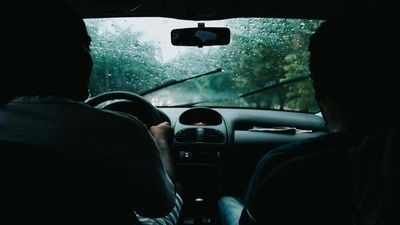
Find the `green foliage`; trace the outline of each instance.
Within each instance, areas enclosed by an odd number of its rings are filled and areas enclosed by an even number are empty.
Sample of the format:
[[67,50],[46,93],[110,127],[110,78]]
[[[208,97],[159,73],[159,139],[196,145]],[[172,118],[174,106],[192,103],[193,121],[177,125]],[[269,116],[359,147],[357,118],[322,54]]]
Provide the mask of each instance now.
[[265,108],[311,112],[319,111],[315,101],[311,81],[307,80],[278,87],[267,91],[241,98],[236,97],[244,93],[294,78],[308,75],[308,53],[307,49],[309,37],[319,25],[321,21],[276,19],[252,18],[248,19],[235,19],[227,20],[226,24],[231,30],[231,42],[228,46],[206,47],[202,48],[188,47],[171,60],[166,62],[160,59],[162,49],[152,42],[145,40],[140,32],[133,32],[132,27],[124,27],[113,24],[106,20],[94,20],[87,26],[94,42],[93,50],[94,64],[91,85],[92,95],[113,90],[123,90],[139,93],[173,79],[177,80],[213,70],[217,68],[223,68],[224,72],[176,85],[149,95],[147,99],[156,99],[152,102],[159,105],[170,104],[179,104],[199,101],[206,101],[204,105]]
[[109,24],[109,20],[98,20],[88,24],[88,29],[91,35],[92,41],[92,53],[94,64],[91,77],[90,88],[93,95],[109,91],[119,90],[135,92],[140,92],[144,91],[150,86],[155,86],[166,79],[160,75],[161,67],[160,63],[156,60],[157,52],[156,45],[151,43],[140,40],[141,33],[136,32],[132,32],[130,27],[124,27],[118,26],[118,23]]
[[[307,49],[309,37],[319,25],[320,21],[274,19],[252,18],[254,19],[242,20],[238,19],[228,21],[227,25],[232,31],[231,43],[228,48],[223,47],[216,49],[212,49],[202,58],[211,59],[216,59],[213,67],[222,67],[227,75],[223,76],[213,77],[202,81],[198,84],[204,89],[218,93],[230,93],[234,96],[253,90],[261,88],[272,83],[277,83],[298,77],[304,76],[308,74],[308,53]],[[277,89],[247,97],[239,100],[234,97],[226,101],[217,101],[218,105],[238,105],[243,107],[270,108],[284,110],[292,110],[308,112],[314,112],[318,110],[314,97],[313,89],[310,81],[304,81],[280,87]],[[201,60],[194,58],[191,69],[200,68],[207,64],[203,62],[199,64]]]

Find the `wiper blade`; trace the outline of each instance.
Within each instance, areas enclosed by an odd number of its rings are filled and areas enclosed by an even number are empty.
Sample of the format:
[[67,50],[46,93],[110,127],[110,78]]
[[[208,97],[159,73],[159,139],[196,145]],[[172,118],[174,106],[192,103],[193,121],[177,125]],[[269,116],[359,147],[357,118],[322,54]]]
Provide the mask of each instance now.
[[284,85],[297,82],[311,78],[308,76],[302,76],[300,77],[299,77],[287,80],[280,82],[275,82],[268,84],[263,87],[262,88],[247,92],[248,93],[241,94],[237,97],[247,97],[247,96],[255,94],[261,92],[276,88]]
[[199,101],[181,104],[171,106],[173,107],[190,107],[195,106],[199,104],[206,103],[214,103],[228,101],[235,99],[242,98],[261,92],[273,89],[288,84],[298,82],[304,80],[309,79],[309,76],[302,76],[298,77],[280,82],[271,82],[267,83],[264,87],[238,95],[239,96],[234,96],[226,98],[220,98],[216,99]]
[[195,106],[202,103],[215,102],[212,100],[206,100],[202,101],[199,101],[187,103],[173,105],[171,106],[167,106],[170,107],[190,107]]
[[224,98],[211,99],[199,101],[191,102],[187,103],[179,104],[168,106],[169,107],[191,107],[196,106],[200,104],[207,103],[216,103],[221,102],[234,100],[238,98],[238,96],[234,96],[230,97]]
[[218,68],[218,69],[212,71],[197,75],[186,78],[179,80],[170,80],[157,86],[153,88],[140,93],[141,96],[143,96],[161,89],[177,84],[188,81],[189,80],[196,79],[201,77],[215,74],[219,72],[223,72],[223,70],[222,68]]

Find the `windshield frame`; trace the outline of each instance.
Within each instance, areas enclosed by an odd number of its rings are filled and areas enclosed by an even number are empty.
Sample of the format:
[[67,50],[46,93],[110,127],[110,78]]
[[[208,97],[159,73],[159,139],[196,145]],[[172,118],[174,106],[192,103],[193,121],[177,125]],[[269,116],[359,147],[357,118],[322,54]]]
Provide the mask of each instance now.
[[[146,96],[150,94],[150,92],[156,92],[165,88],[177,85],[178,86],[184,83],[192,83],[193,80],[197,79],[196,75],[192,74],[197,74],[203,76],[202,73],[185,73],[189,75],[183,77],[179,77],[179,79],[174,78],[169,80],[163,81],[158,77],[156,77],[158,73],[154,73],[157,74],[152,77],[158,79],[153,86],[147,89],[140,91],[131,91]],[[226,108],[226,107],[233,108],[237,107],[238,108],[252,108],[256,109],[259,108],[270,109],[274,110],[277,108],[269,107],[264,107],[244,105],[229,105],[231,106],[223,105],[216,105],[215,103],[207,105],[202,103],[202,106],[208,106]],[[268,86],[268,81],[264,85],[260,86],[255,86],[246,90],[238,90],[234,92],[236,94],[232,94],[230,98],[239,97],[244,94],[238,95],[238,93],[243,93],[245,94],[255,90],[258,90]],[[169,103],[168,105],[164,104],[160,104],[154,101],[151,101],[151,96],[147,99],[149,100],[158,107],[166,107],[164,106],[174,107],[185,104]],[[287,109],[282,107],[277,110],[284,111],[300,111],[314,113],[320,110],[315,110],[316,107],[314,107],[314,110],[297,110]],[[251,21],[252,20],[256,21],[257,20],[273,20],[270,18],[234,18],[229,20],[235,20],[242,19]],[[232,79],[245,79],[243,78],[238,78],[237,74],[233,74],[234,69],[228,67],[227,70],[230,70],[230,74],[224,76],[228,77],[232,77]],[[133,18],[111,18],[113,19],[107,18],[109,19],[99,19],[102,20],[130,20]],[[260,44],[258,47],[252,48],[248,51],[256,51],[263,48]],[[283,82],[289,78],[284,79],[280,78],[273,81],[276,83]],[[253,79],[252,76],[259,75],[255,74],[248,73],[246,80],[247,79]],[[176,19],[155,17],[155,19],[166,20],[178,20]],[[254,28],[249,26],[245,33],[253,31],[255,34]],[[218,67],[214,65],[214,69],[216,68],[226,68],[218,63]],[[88,25],[88,29],[89,31],[93,30],[93,26]],[[96,52],[96,47],[91,46],[92,52]],[[86,24],[90,20],[100,20],[98,19],[85,19]],[[163,71],[159,73],[161,78],[161,74],[168,74],[168,72]],[[209,99],[205,99],[204,102],[213,102]],[[289,19],[280,19],[276,19],[282,21],[288,21]],[[184,21],[187,22],[194,23],[194,22],[198,23],[198,21]],[[304,71],[302,75],[308,74],[308,71]],[[218,97],[221,93],[214,91]],[[314,24],[315,29],[319,23],[318,22]],[[94,62],[96,62],[96,54],[94,57]],[[299,26],[303,26],[301,22],[299,22]],[[99,93],[91,91],[95,95]],[[191,102],[186,101],[187,106]],[[232,22],[230,25],[231,26],[236,24]],[[116,90],[127,91],[127,90],[116,89]],[[91,38],[96,42],[96,38]],[[140,84],[136,86],[144,87]],[[114,91],[112,89],[104,91]],[[181,94],[187,96],[190,94]],[[168,98],[173,99],[170,95]],[[147,18],[139,18],[142,20]],[[305,63],[304,59],[300,59]],[[308,67],[308,63],[304,64]],[[209,69],[210,65],[206,65]],[[112,76],[110,73],[106,75]],[[200,78],[197,80],[201,80],[204,78]],[[107,36],[109,37],[113,35],[112,34]],[[232,27],[229,27],[231,30],[232,32]],[[233,37],[235,34],[233,30]],[[202,70],[207,71],[206,68]],[[290,19],[291,21],[296,19]],[[301,21],[298,18],[297,21]],[[213,101],[218,100],[217,98]],[[138,19],[137,17],[133,19]],[[305,49],[303,45],[303,50]],[[187,48],[186,46],[182,48]],[[247,58],[251,58],[250,56]],[[203,83],[206,81],[202,81]],[[193,78],[190,77],[193,76]],[[257,28],[258,29],[262,28]]]

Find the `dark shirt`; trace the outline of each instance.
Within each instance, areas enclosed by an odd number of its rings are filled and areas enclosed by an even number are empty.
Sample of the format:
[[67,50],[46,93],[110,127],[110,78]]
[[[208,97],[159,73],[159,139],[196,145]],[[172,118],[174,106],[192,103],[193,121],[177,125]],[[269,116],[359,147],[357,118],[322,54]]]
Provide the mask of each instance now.
[[375,133],[366,137],[363,142],[351,151],[352,164],[353,170],[354,194],[354,204],[355,208],[354,217],[354,225],[381,225],[379,224],[391,225],[400,224],[400,218],[398,214],[400,211],[400,124],[391,129]]
[[[317,164],[313,165],[315,161],[319,161],[312,159],[304,162],[298,162],[300,158],[310,154],[318,153],[325,150],[332,149],[344,149],[357,143],[359,139],[350,138],[334,133],[330,133],[325,135],[303,141],[285,145],[271,151],[264,156],[259,162],[256,168],[249,186],[245,200],[245,208],[242,213],[240,224],[251,224],[255,221],[259,224],[264,224],[267,220],[269,225],[276,224],[285,224],[284,221],[300,221],[293,217],[305,215],[300,211],[305,210],[309,205],[308,198],[312,203],[313,193],[306,193],[314,191],[312,187],[308,188],[306,182],[310,182],[310,187],[314,181],[313,175],[319,179],[324,180],[323,167],[320,172]],[[332,162],[340,168],[342,165],[346,170],[349,164],[346,157],[348,151],[341,151],[340,155],[337,156],[338,162]],[[289,163],[295,164],[290,169],[286,165]],[[303,167],[302,163],[306,167],[312,167],[306,169],[302,173]],[[338,172],[339,177],[345,170]],[[324,162],[316,162],[324,166]],[[313,172],[304,172],[308,169]],[[314,175],[313,171],[318,171]],[[291,210],[296,211],[293,214]],[[307,177],[309,173],[311,177]],[[303,200],[306,202],[298,202]],[[349,177],[351,173],[349,170]]]
[[[34,96],[30,97],[19,97],[0,107],[0,140],[29,144],[44,147],[69,154],[79,154],[104,161],[128,173],[132,183],[132,195],[134,199],[132,206],[139,214],[148,217],[163,217],[173,210],[175,199],[175,193],[174,186],[168,177],[160,157],[160,152],[152,136],[143,123],[134,117],[113,112],[94,108],[82,103],[76,102],[60,96]],[[154,207],[154,202],[157,202],[157,207]]]

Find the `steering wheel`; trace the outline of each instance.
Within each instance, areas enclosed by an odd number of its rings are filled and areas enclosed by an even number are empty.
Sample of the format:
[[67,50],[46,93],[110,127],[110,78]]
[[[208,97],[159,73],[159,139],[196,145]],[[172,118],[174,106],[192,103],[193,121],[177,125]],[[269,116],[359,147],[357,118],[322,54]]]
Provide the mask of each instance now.
[[107,92],[90,98],[85,101],[85,103],[91,106],[104,109],[126,113],[132,115],[136,117],[140,120],[149,128],[162,122],[167,120],[168,117],[162,116],[161,112],[146,99],[139,95],[134,93],[122,91],[113,91],[111,92]]

